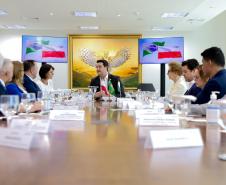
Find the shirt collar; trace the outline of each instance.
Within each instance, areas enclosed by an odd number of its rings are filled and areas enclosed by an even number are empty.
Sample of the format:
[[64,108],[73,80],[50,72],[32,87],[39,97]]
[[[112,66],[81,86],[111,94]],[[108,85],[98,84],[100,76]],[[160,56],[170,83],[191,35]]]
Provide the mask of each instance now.
[[1,79],[0,78],[0,82],[5,88],[5,82]]
[[103,78],[99,78],[102,80],[108,80],[108,72],[107,75]]
[[25,75],[32,81],[34,81],[34,79],[28,75],[26,73]]
[[193,79],[192,81],[188,82],[188,87],[191,88],[195,82],[194,81]]

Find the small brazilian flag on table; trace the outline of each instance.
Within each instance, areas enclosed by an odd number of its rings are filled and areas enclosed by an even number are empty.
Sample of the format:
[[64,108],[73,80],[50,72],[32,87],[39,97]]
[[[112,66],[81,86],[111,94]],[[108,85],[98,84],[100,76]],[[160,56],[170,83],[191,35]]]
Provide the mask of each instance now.
[[110,79],[108,83],[108,90],[111,95],[115,96],[115,90],[112,84],[111,79]]

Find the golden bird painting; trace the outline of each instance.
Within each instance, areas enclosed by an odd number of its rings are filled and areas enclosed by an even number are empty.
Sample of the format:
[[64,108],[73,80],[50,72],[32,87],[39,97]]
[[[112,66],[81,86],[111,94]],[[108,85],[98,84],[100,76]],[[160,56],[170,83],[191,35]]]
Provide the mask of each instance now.
[[96,61],[99,59],[106,59],[109,63],[109,72],[114,75],[120,76],[122,82],[126,88],[132,88],[137,87],[139,79],[138,49],[138,36],[136,37],[127,38],[123,37],[109,37],[105,38],[100,37],[96,38],[77,37],[70,39],[72,50],[71,48],[72,54],[72,66],[71,64],[72,71],[71,82],[72,88],[87,88],[92,78],[96,76]]

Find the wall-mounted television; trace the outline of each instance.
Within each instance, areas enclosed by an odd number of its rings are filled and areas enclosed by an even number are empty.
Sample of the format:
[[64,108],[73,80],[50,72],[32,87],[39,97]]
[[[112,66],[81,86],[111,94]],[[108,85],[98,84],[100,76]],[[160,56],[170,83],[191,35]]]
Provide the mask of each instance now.
[[139,60],[140,64],[163,64],[168,63],[174,61],[178,62],[182,62],[184,59],[184,38],[182,37],[167,37],[165,38],[145,38],[139,39]]
[[68,61],[68,41],[67,37],[55,37],[41,36],[37,36],[23,35],[22,38],[22,61],[29,60],[34,60],[38,62],[57,63],[64,63]]

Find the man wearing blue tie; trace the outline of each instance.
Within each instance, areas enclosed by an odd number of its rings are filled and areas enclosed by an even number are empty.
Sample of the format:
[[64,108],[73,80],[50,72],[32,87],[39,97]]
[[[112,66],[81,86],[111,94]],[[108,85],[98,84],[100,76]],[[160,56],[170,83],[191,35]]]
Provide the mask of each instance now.
[[27,60],[23,62],[24,68],[24,80],[23,84],[25,88],[28,93],[35,93],[37,97],[37,95],[38,91],[42,91],[41,90],[37,84],[36,84],[34,80],[36,77],[38,72],[38,68],[36,62],[33,60]]
[[210,101],[210,96],[212,91],[218,91],[217,97],[218,99],[223,97],[226,93],[226,70],[224,69],[225,63],[225,58],[223,53],[221,49],[217,47],[211,47],[202,52],[201,55],[203,57],[202,61],[203,65],[203,71],[208,77],[209,75],[209,80],[204,87],[200,93],[198,94],[197,99],[194,103],[197,104],[202,104],[206,103]]
[[195,70],[199,65],[198,61],[195,59],[189,59],[183,62],[182,63],[182,73],[185,79],[188,84],[188,89],[185,93],[185,95],[191,95],[196,97],[201,91],[201,88],[197,87],[194,81],[194,72]]

